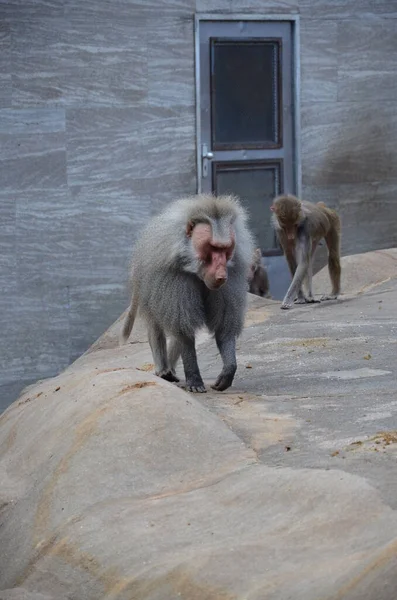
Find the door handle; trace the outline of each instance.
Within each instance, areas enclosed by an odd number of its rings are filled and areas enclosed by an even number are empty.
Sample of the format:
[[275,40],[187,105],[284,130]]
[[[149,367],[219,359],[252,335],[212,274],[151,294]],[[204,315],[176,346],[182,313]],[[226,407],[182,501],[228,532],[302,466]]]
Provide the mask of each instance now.
[[213,152],[209,151],[206,144],[202,144],[202,177],[205,178],[208,176],[208,161],[212,159],[214,156]]

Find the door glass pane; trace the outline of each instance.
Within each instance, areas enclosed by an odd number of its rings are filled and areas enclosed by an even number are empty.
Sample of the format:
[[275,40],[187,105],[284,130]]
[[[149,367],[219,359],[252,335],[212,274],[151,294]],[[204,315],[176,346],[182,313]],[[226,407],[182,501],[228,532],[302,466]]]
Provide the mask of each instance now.
[[211,91],[213,147],[218,149],[228,147],[267,147],[279,144],[279,41],[259,40],[242,41],[211,38]]
[[214,172],[214,186],[216,194],[234,194],[238,196],[249,213],[249,225],[255,237],[257,246],[264,251],[277,248],[276,237],[271,224],[271,214],[270,207],[275,196],[280,193],[280,163],[274,163],[247,164],[235,163],[221,164],[217,163],[213,164]]

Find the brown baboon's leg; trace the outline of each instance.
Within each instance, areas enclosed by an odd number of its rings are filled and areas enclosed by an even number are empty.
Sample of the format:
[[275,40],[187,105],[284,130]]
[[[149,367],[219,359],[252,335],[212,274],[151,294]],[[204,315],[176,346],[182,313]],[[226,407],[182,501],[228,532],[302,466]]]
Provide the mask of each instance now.
[[340,262],[340,242],[339,219],[338,219],[325,237],[328,250],[328,266],[332,289],[331,294],[322,296],[321,300],[335,299],[339,296],[340,292],[341,267]]

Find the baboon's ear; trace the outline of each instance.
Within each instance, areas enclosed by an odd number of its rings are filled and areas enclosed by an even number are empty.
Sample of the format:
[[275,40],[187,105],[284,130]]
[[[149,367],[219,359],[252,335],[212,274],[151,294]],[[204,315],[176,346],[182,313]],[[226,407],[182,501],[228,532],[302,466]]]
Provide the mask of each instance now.
[[189,238],[190,237],[194,228],[194,223],[191,221],[189,221],[186,226],[186,234]]
[[270,209],[273,213],[275,210],[274,205],[271,205],[270,208]]

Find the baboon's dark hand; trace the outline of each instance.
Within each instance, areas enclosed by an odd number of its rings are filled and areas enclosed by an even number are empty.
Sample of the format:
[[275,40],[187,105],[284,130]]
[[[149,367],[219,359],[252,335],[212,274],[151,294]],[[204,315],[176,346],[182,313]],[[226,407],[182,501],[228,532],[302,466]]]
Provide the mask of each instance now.
[[285,302],[283,302],[280,307],[282,310],[286,310],[291,308],[292,304],[291,302],[287,301]]

